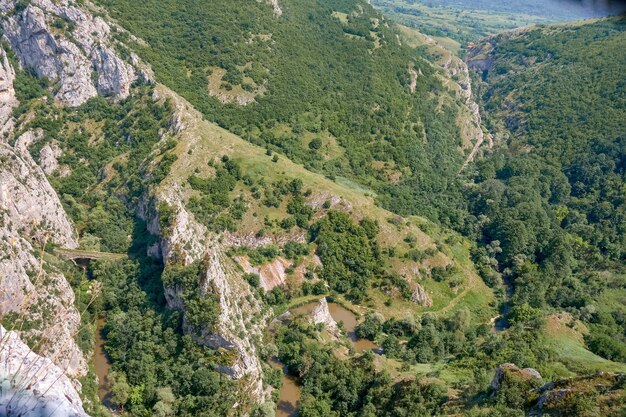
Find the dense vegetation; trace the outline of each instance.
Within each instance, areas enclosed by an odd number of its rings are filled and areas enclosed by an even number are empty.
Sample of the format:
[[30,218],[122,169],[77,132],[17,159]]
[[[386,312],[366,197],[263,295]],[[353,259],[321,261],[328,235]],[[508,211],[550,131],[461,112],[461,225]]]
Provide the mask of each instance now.
[[[460,194],[456,175],[464,157],[456,149],[461,145],[456,121],[458,106],[419,51],[398,44],[395,29],[368,5],[345,0],[307,2],[290,0],[280,2],[284,15],[275,18],[269,5],[252,1],[236,3],[229,1],[149,1],[103,0],[102,4],[133,34],[144,39],[150,46],[134,45],[144,58],[153,65],[158,79],[186,98],[207,117],[255,144],[277,150],[310,169],[330,175],[354,178],[379,194],[384,205],[403,213],[420,213],[436,219],[454,217],[451,201],[457,201]],[[264,92],[256,95],[254,102],[244,106],[232,103],[222,104],[218,97],[227,93],[245,98],[256,86],[263,86]],[[410,92],[410,66],[419,73],[414,94]],[[217,69],[226,72],[221,79],[214,81]]]
[[[623,192],[626,181],[626,156],[624,81],[620,68],[626,65],[623,48],[626,37],[626,22],[622,20],[607,20],[584,26],[565,26],[554,30],[536,29],[517,36],[502,35],[496,38],[493,67],[483,74],[484,83],[479,85],[491,129],[508,138],[496,151],[476,164],[474,182],[469,195],[470,211],[476,219],[468,233],[484,244],[476,253],[476,259],[490,281],[498,281],[501,276],[516,288],[511,304],[517,309],[527,305],[534,308],[568,310],[591,323],[590,348],[606,357],[623,358],[623,350],[616,346],[626,342],[621,307],[607,315],[598,311],[608,290],[624,286],[623,278],[606,271],[621,271],[626,257],[626,206]],[[621,342],[611,343],[606,338],[609,334]]]
[[[276,354],[303,387],[299,416],[396,416],[458,414],[473,416],[522,416],[538,403],[537,381],[507,376],[497,390],[489,387],[494,368],[505,361],[539,369],[546,382],[595,369],[588,363],[564,360],[545,335],[549,314],[565,311],[572,315],[571,326],[585,325],[585,346],[605,359],[626,362],[626,311],[624,300],[626,248],[626,99],[623,73],[626,23],[614,20],[497,36],[490,68],[475,78],[488,129],[499,139],[496,147],[458,175],[462,157],[456,119],[458,108],[419,51],[396,44],[396,31],[368,6],[347,0],[315,1],[281,0],[284,15],[278,20],[267,4],[229,2],[100,0],[116,19],[151,46],[134,45],[154,67],[158,78],[191,101],[205,116],[267,150],[267,164],[278,162],[277,151],[331,178],[347,176],[377,193],[379,203],[402,215],[422,214],[463,233],[472,240],[472,260],[481,276],[500,296],[504,325],[481,324],[465,305],[452,304],[436,313],[415,314],[416,305],[395,313],[393,303],[408,305],[412,294],[406,279],[391,272],[391,262],[407,264],[455,294],[466,271],[454,264],[421,266],[439,253],[443,238],[433,240],[436,248],[419,248],[411,234],[397,247],[380,248],[378,222],[331,208],[330,201],[317,208],[307,205],[303,181],[254,177],[243,172],[240,161],[216,154],[207,162],[209,175],[200,169],[181,180],[191,193],[186,207],[211,233],[236,232],[249,211],[271,213],[252,221],[257,238],[298,232],[309,240],[231,249],[230,256],[244,256],[256,268],[281,256],[294,262],[289,273],[315,252],[322,264],[303,271],[303,282],[262,291],[258,274],[241,274],[261,302],[279,311],[300,296],[330,295],[355,305],[368,303],[372,287],[383,289],[392,317],[369,311],[356,328],[356,336],[377,342],[383,353],[357,353],[343,339],[328,343],[318,327],[298,318],[279,323],[258,343],[265,360]],[[92,263],[92,277],[103,284],[103,296],[82,318],[87,325],[98,316],[106,317],[106,351],[113,365],[111,401],[123,413],[133,416],[224,416],[250,409],[246,398],[237,398],[237,383],[213,370],[229,360],[229,352],[199,346],[192,337],[213,330],[221,309],[214,288],[201,286],[206,268],[201,262],[184,265],[175,257],[165,266],[144,256],[154,240],[133,210],[141,198],[166,178],[176,159],[176,141],[161,138],[171,115],[170,104],[153,102],[151,86],[134,85],[131,97],[118,103],[97,97],[75,110],[53,106],[49,83],[18,70],[15,88],[22,105],[15,110],[19,128],[41,128],[45,136],[30,149],[35,157],[46,143],[62,148],[61,169],[50,179],[79,230],[82,249],[126,253],[128,260]],[[600,416],[595,399],[603,388],[551,405],[550,415]],[[77,292],[78,305],[85,305],[86,279],[75,272],[66,274]],[[167,235],[174,213],[164,202],[158,208],[162,233]],[[166,309],[164,286],[180,295],[181,311]],[[409,93],[409,67],[419,71],[415,94]],[[278,387],[277,372],[264,369],[265,381]],[[78,337],[88,351],[93,334],[85,330]],[[624,390],[624,378],[611,379],[610,390]],[[246,107],[231,103],[252,98]],[[84,392],[94,396],[93,383]],[[619,396],[611,406],[622,407]]]
[[[102,282],[104,288],[102,309],[106,312],[107,322],[105,329],[106,340],[106,351],[112,362],[113,372],[111,376],[111,402],[129,412],[133,416],[222,416],[227,414],[238,399],[234,397],[233,382],[213,370],[211,364],[219,363],[220,359],[216,351],[198,346],[189,335],[182,336],[182,313],[166,310],[163,295],[163,284],[160,280],[160,266],[147,259],[142,258],[137,261],[103,262],[94,267],[94,278]],[[211,309],[204,305],[194,307],[194,303],[211,298],[196,298],[184,301],[189,310],[185,314],[186,320],[193,325],[210,313]],[[179,271],[177,276],[192,276],[196,271]],[[146,233],[145,229],[137,232]],[[164,391],[169,394],[164,398]],[[175,274],[170,272],[169,277]]]
[[315,224],[311,231],[311,239],[317,244],[317,252],[323,264],[323,271],[322,276],[329,284],[332,289],[341,293],[349,293],[350,297],[356,300],[362,299],[370,283],[369,281],[376,273],[381,274],[381,261],[376,240],[378,228],[375,223],[366,219],[362,221],[360,225],[355,224],[347,213],[335,211],[330,211],[325,218]]
[[[299,413],[303,416],[405,416],[410,415],[431,416],[455,414],[473,416],[523,416],[527,408],[538,401],[536,388],[541,385],[541,380],[530,380],[514,374],[507,374],[496,391],[490,387],[492,369],[502,362],[514,361],[521,366],[538,367],[546,378],[551,378],[560,370],[543,365],[554,359],[554,352],[545,349],[541,334],[537,330],[541,323],[526,327],[519,326],[506,333],[491,333],[487,325],[471,325],[467,311],[461,311],[453,317],[443,320],[431,315],[401,320],[390,319],[384,322],[370,315],[358,331],[381,335],[385,358],[397,358],[403,360],[404,378],[392,377],[388,359],[383,359],[370,352],[348,359],[337,358],[334,348],[320,343],[319,329],[296,319],[286,326],[281,327],[277,337],[280,357],[292,373],[300,378],[303,390]],[[418,372],[417,381],[409,371],[414,363],[432,363],[436,358],[446,358],[448,369],[454,369],[465,377],[454,385],[463,392],[461,399],[451,402],[450,394],[437,371],[426,374]],[[599,411],[593,399],[601,395],[601,391],[589,391],[583,396],[551,405],[550,412],[556,415],[590,416]],[[618,381],[612,389],[622,389]]]

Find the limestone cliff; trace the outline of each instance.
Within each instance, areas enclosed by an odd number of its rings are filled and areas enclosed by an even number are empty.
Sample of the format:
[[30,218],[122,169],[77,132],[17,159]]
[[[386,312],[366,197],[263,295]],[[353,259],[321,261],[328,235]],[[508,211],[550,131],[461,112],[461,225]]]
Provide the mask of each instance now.
[[9,61],[5,51],[0,46],[0,135],[8,134],[13,126],[12,118],[11,116],[13,108],[18,104],[13,86],[13,82],[15,78],[15,72]]
[[38,355],[30,350],[28,346],[21,341],[17,333],[8,331],[0,325],[0,389],[0,415],[9,417],[16,416],[30,417],[55,415],[69,417],[88,417],[83,409],[82,402],[70,379],[64,374],[63,370],[48,359]]
[[[52,143],[42,148],[40,166],[31,158],[28,148],[42,137],[42,131],[28,131],[15,140],[13,110],[18,104],[13,86],[15,72],[5,50],[0,51],[0,315],[5,323],[23,339],[32,342],[34,351],[50,360],[71,378],[87,374],[86,362],[74,339],[80,325],[80,315],[74,305],[74,292],[50,255],[45,250],[52,244],[67,248],[77,248],[76,233],[46,175],[56,171],[59,149]],[[4,40],[17,56],[20,65],[38,76],[56,83],[55,95],[61,105],[76,106],[98,94],[120,98],[128,96],[131,84],[138,78],[138,60],[134,65],[121,59],[116,53],[111,27],[100,18],[66,0],[33,0],[26,3],[12,0],[0,0],[0,22]]]
[[320,324],[324,325],[324,326],[331,336],[338,338],[341,336],[341,332],[336,322],[331,315],[326,298],[323,298],[318,301],[318,303],[312,311],[310,320],[314,324]]
[[[195,332],[196,341],[214,348],[227,350],[231,359],[218,369],[245,384],[244,390],[259,402],[265,401],[267,393],[264,389],[262,370],[254,340],[261,338],[266,318],[261,305],[253,295],[239,268],[225,253],[229,245],[196,220],[185,206],[186,196],[184,184],[172,177],[166,179],[152,195],[139,213],[148,221],[149,231],[161,237],[158,250],[151,249],[167,264],[174,261],[185,263],[202,262],[204,269],[203,290],[208,293],[209,289],[219,297],[220,314],[218,324],[214,329]],[[166,136],[172,135],[185,146],[192,147],[199,139],[197,131],[205,121],[187,102],[163,86],[157,88],[157,99],[169,99],[174,106],[174,113],[172,117],[171,130]],[[169,308],[181,309],[183,304],[176,289],[170,288],[165,292]],[[160,212],[166,206],[173,214],[167,227],[163,229],[159,221]],[[188,165],[191,154],[183,151],[175,164]]]
[[66,105],[77,106],[98,94],[123,98],[128,96],[131,84],[138,78],[138,71],[132,64],[121,59],[115,51],[116,42],[113,37],[111,27],[101,17],[95,17],[87,11],[73,5],[67,0],[32,0],[23,10],[17,9],[15,0],[0,0],[0,10],[5,17],[2,23],[5,38],[17,55],[21,64],[39,76],[60,84],[55,97]]
[[[22,332],[24,337],[36,337],[41,339],[37,351],[46,356],[72,376],[84,375],[87,369],[85,361],[73,338],[80,324],[80,316],[74,305],[74,293],[62,274],[45,260],[44,246],[54,244],[69,248],[77,247],[73,227],[62,207],[57,195],[48,182],[42,170],[32,159],[26,147],[39,136],[34,132],[27,132],[18,139],[14,147],[0,142],[0,222],[0,316],[5,317],[12,312],[16,329],[25,327],[31,330]],[[35,325],[24,326],[23,322],[39,323]]]

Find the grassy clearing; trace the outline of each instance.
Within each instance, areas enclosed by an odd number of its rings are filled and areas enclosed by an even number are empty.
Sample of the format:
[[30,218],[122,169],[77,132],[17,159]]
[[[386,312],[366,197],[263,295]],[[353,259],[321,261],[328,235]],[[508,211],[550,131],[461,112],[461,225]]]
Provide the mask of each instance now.
[[583,323],[572,319],[569,314],[563,313],[561,314],[555,314],[548,317],[545,329],[545,334],[548,341],[548,345],[553,348],[558,355],[559,360],[565,364],[568,369],[579,373],[599,371],[626,372],[626,364],[619,363],[607,360],[587,350],[584,345],[584,335],[588,332]]

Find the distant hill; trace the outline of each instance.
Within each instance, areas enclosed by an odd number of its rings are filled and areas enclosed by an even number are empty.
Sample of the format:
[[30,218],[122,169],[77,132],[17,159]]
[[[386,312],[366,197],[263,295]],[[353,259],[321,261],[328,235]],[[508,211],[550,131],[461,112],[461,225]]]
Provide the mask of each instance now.
[[445,36],[461,42],[475,41],[481,37],[495,34],[502,31],[532,24],[551,23],[586,19],[618,14],[626,10],[626,6],[621,2],[564,0],[525,0],[512,2],[501,0],[471,0],[467,1],[453,0],[374,0],[373,4],[387,15],[406,25],[417,29],[431,36]]

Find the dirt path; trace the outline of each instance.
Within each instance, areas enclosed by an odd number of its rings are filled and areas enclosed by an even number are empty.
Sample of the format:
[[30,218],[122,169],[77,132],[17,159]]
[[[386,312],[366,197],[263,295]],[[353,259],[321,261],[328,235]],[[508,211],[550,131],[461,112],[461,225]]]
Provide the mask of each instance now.
[[464,163],[461,168],[460,172],[462,172],[467,165],[473,161],[479,150],[481,146],[484,142],[484,135],[483,135],[478,138],[478,140]]
[[476,289],[479,285],[479,279],[476,275],[476,273],[469,268],[465,267],[463,271],[468,278],[466,286],[463,290],[444,307],[438,310],[432,311],[430,312],[440,314],[445,314],[450,311],[472,290]]

